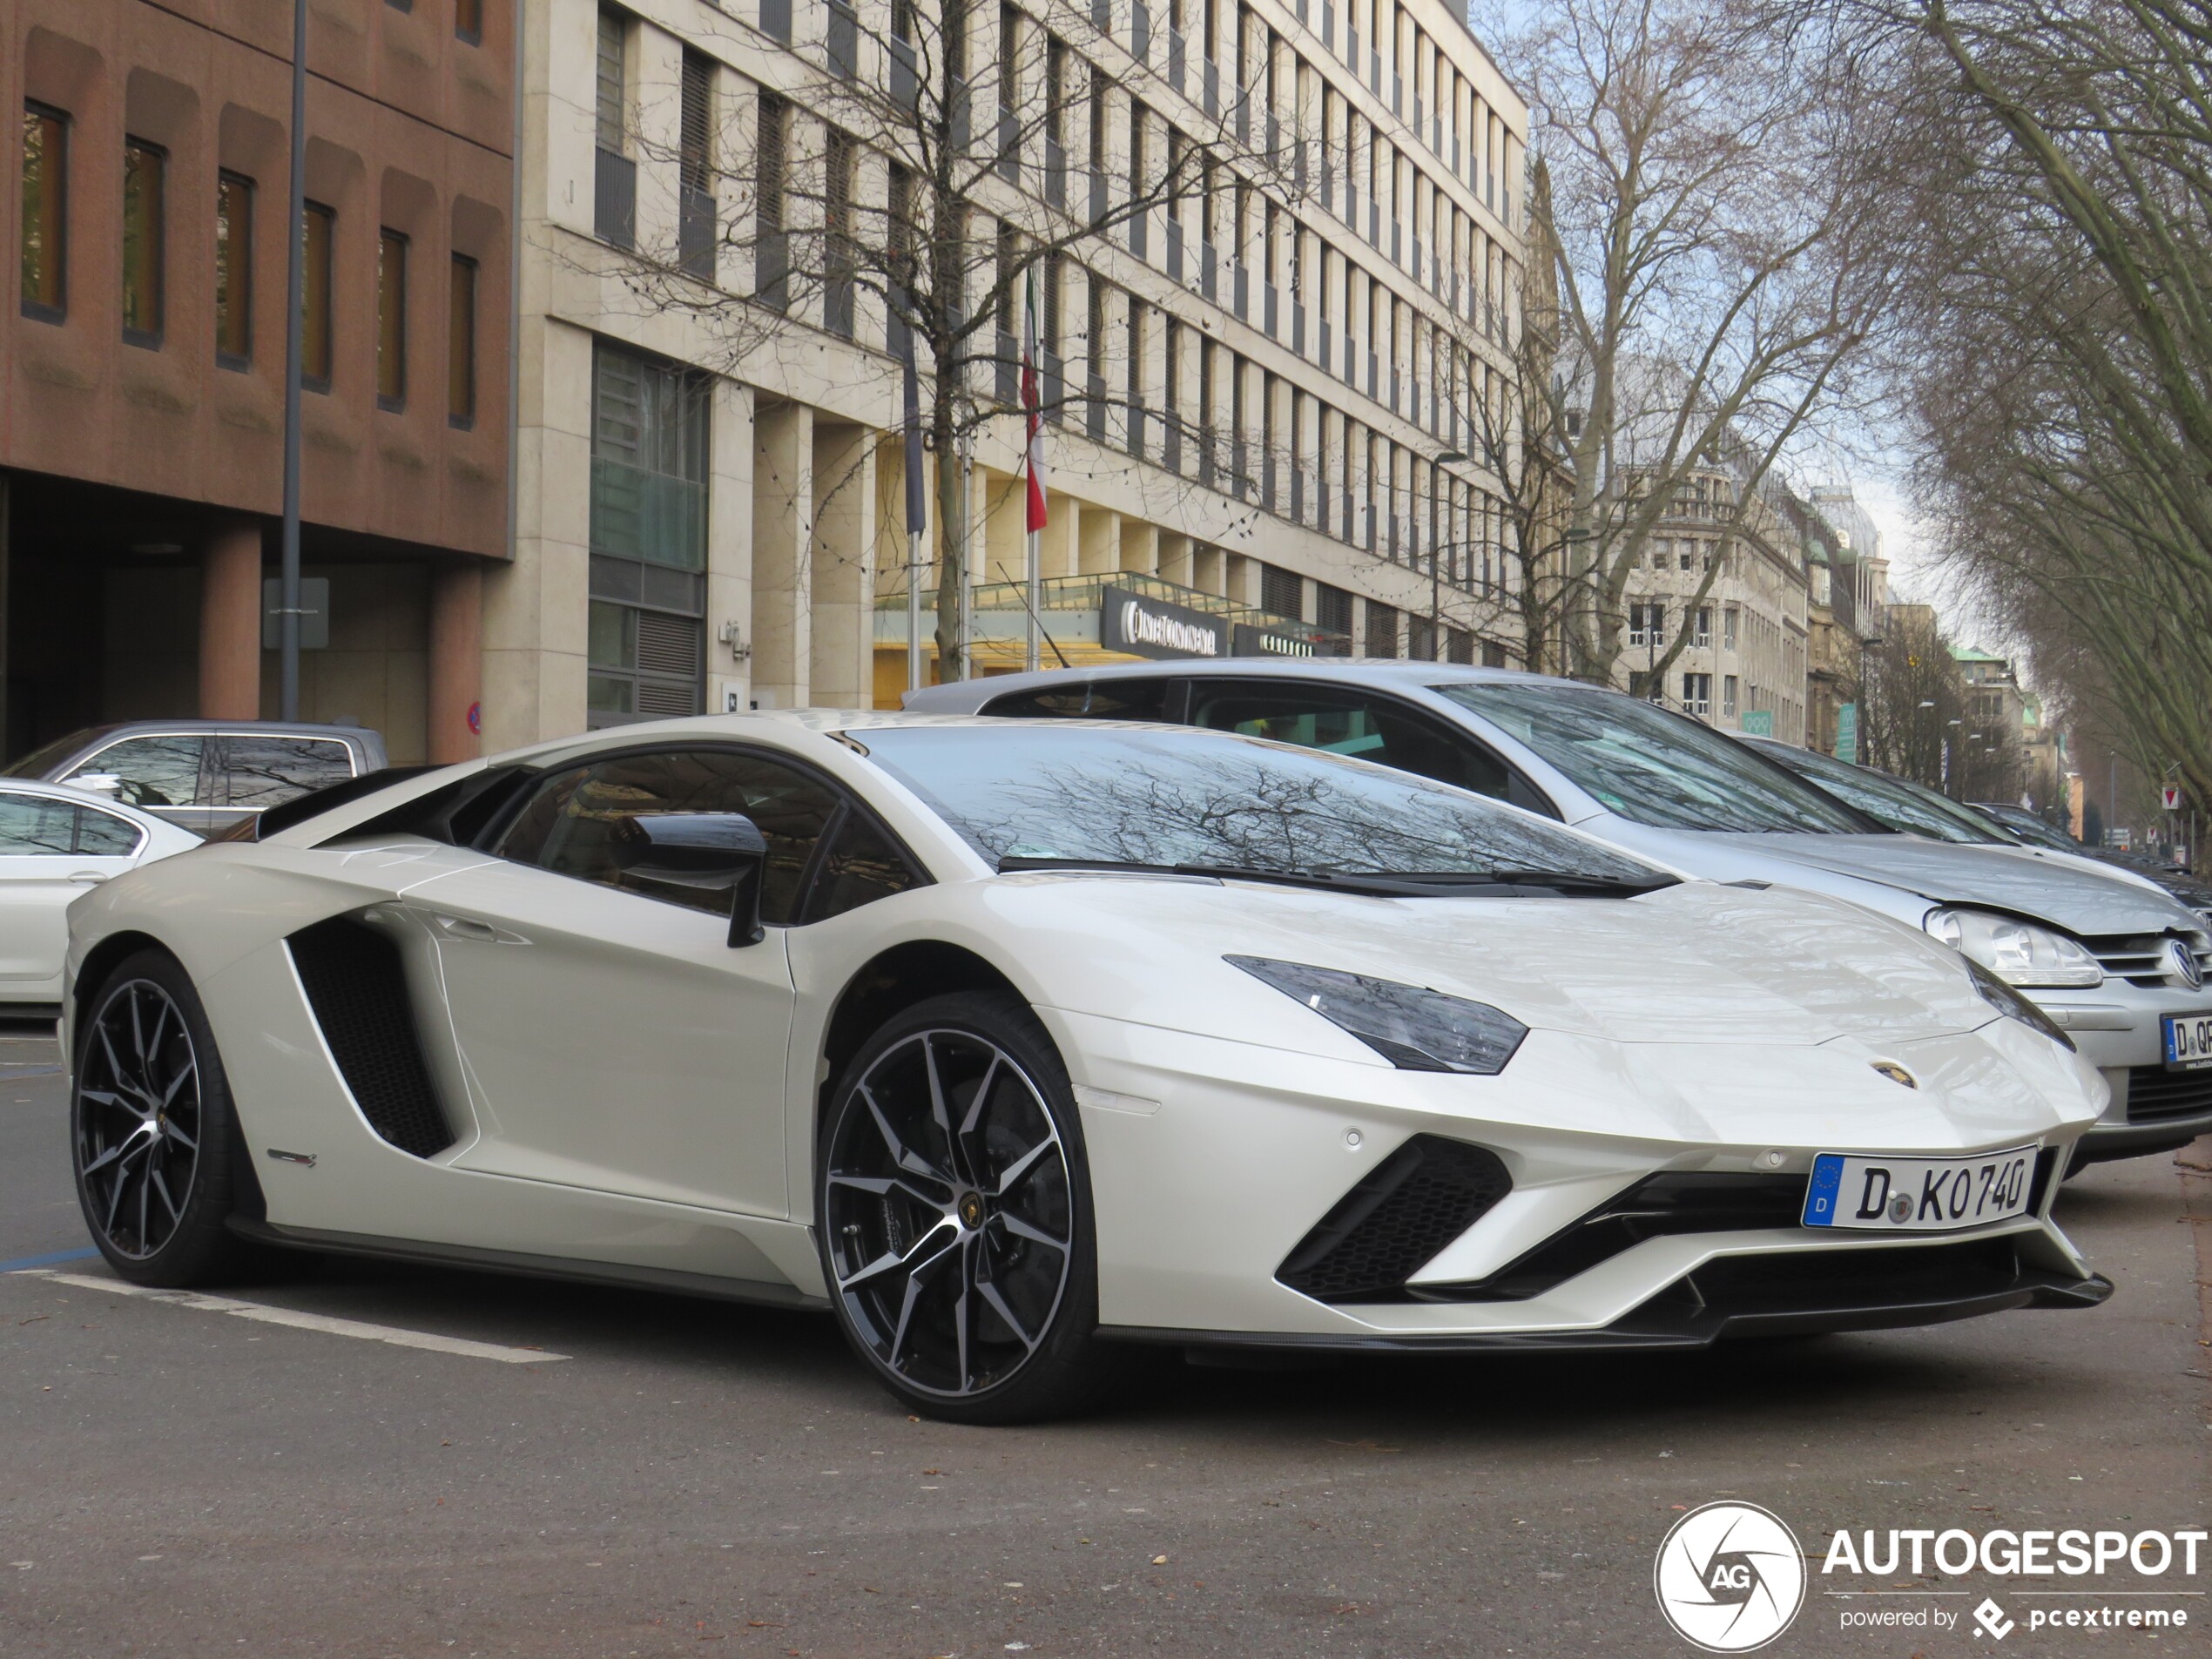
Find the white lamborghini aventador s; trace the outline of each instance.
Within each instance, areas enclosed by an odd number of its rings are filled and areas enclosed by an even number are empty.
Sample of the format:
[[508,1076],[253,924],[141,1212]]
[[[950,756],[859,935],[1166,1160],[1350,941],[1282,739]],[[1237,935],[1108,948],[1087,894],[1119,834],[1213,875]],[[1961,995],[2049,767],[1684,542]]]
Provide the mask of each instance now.
[[830,1309],[866,1363],[912,1408],[981,1422],[1063,1412],[1092,1397],[1130,1341],[1199,1350],[1384,1351],[1682,1347],[1737,1335],[1894,1326],[2024,1306],[2091,1306],[2109,1291],[2048,1217],[2059,1173],[2107,1089],[2038,1011],[1947,947],[1858,908],[1804,894],[1683,880],[1541,817],[1395,771],[1227,734],[1125,725],[816,712],[632,725],[469,765],[363,779],[278,808],[229,839],[115,879],[73,907],[67,1010],[77,1183],[94,1239],[125,1278],[168,1285],[217,1279],[259,1245],[370,1253]]

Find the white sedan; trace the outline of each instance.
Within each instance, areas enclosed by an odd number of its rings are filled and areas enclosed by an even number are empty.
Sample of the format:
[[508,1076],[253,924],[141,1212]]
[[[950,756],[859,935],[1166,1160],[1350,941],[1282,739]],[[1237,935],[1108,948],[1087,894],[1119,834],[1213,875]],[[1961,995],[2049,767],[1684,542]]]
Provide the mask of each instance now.
[[199,835],[147,813],[73,786],[0,779],[0,1014],[50,1014],[61,998],[69,905],[101,882],[144,863],[201,845]]
[[1211,1352],[1684,1348],[1726,1337],[1918,1324],[2024,1306],[2087,1307],[2109,1291],[2049,1217],[2059,1172],[2107,1088],[2032,1005],[1940,943],[1849,905],[1802,894],[1685,880],[1529,813],[1398,772],[1231,735],[1143,726],[814,712],[639,725],[279,807],[241,839],[112,881],[73,911],[67,1026],[78,1185],[95,1242],[128,1279],[187,1285],[236,1272],[256,1246],[350,1251],[829,1309],[873,1372],[910,1408],[976,1422],[1063,1413],[1095,1397],[1135,1343]]

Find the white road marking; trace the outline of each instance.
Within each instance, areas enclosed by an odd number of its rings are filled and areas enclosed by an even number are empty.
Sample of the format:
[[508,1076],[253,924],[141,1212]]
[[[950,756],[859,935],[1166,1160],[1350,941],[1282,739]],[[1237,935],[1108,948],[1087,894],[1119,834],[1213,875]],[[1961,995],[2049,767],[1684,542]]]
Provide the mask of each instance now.
[[202,1311],[219,1312],[265,1323],[397,1345],[513,1364],[537,1364],[568,1359],[565,1354],[476,1341],[292,1310],[192,1291],[138,1286],[117,1279],[34,1269],[23,1274],[95,1291],[143,1298]]

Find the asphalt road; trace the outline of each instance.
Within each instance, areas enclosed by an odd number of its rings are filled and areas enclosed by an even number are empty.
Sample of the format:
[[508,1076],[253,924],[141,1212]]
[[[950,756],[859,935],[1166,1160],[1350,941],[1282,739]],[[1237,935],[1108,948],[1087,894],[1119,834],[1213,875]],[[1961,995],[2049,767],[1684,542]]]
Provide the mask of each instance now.
[[[1817,1561],[1833,1528],[2212,1525],[2212,1358],[2199,1244],[2212,1251],[2212,1141],[2184,1155],[2103,1167],[2067,1189],[2061,1218],[2120,1288],[2106,1307],[1668,1359],[1380,1364],[1298,1374],[1161,1369],[1107,1415],[1074,1425],[998,1432],[951,1428],[905,1416],[843,1351],[828,1319],[443,1272],[324,1264],[226,1293],[253,1304],[566,1356],[534,1364],[414,1348],[139,1298],[41,1275],[103,1276],[97,1259],[0,1275],[0,1655],[30,1656],[935,1656],[1690,1654],[1660,1622],[1651,1593],[1654,1547],[1680,1512],[1724,1495],[1777,1511]],[[0,1264],[80,1250],[51,1044],[0,1033]],[[1995,1648],[1971,1628],[1873,1634],[1838,1628],[1845,1601],[1815,1591],[1771,1654],[1982,1654]],[[2006,1653],[2202,1653],[2212,1604],[2198,1595],[2188,1632],[2013,1635]],[[1885,1577],[1893,1606],[1969,1609],[1990,1582]]]

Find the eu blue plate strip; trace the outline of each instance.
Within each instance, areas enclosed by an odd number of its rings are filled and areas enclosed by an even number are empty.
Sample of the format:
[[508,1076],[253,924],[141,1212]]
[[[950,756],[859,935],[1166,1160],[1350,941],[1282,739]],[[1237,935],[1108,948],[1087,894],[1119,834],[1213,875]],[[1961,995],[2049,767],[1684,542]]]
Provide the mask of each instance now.
[[0,1263],[0,1273],[26,1270],[77,1261],[98,1256],[99,1252],[96,1248],[85,1247],[58,1252],[23,1258]]

